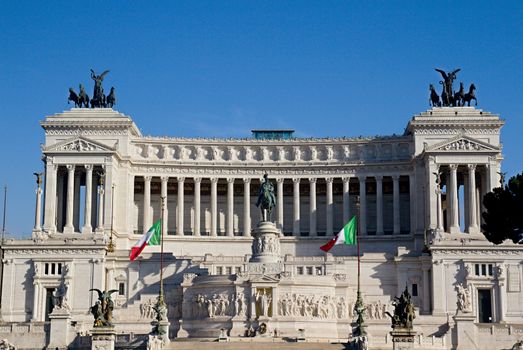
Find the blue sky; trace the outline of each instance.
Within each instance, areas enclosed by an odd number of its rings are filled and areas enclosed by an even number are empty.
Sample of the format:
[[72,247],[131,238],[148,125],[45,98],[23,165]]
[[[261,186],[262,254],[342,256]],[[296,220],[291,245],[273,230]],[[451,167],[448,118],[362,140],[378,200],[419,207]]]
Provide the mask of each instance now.
[[502,132],[505,160],[502,168],[511,175],[523,171],[523,157],[519,144],[523,123],[521,106],[523,71],[520,66],[523,61],[523,1],[503,2],[501,6],[489,1],[460,2],[452,1],[324,1],[59,1],[46,2],[4,1],[0,3],[0,142],[1,149],[0,186],[8,185],[7,230],[16,235],[29,235],[33,224],[35,183],[32,173],[43,169],[39,147],[44,134],[38,123],[44,116],[71,108],[66,102],[68,88],[84,83],[92,95],[89,68],[112,70],[103,82],[107,88],[115,85],[118,101],[115,109],[132,116],[145,135],[249,137],[251,128],[294,128],[298,136],[345,136],[401,134],[411,116],[428,109],[428,83],[436,84],[440,78],[433,68],[462,68],[457,81],[476,84],[480,108],[500,115],[508,121]]

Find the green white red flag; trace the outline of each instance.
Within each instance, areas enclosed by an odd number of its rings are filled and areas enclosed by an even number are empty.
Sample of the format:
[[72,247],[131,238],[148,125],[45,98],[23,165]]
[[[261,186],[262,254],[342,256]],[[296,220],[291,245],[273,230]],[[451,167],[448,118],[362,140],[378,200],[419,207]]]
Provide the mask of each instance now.
[[133,261],[139,256],[146,246],[153,245],[161,245],[161,220],[157,220],[153,225],[135,244],[131,249],[130,257],[130,261]]
[[356,216],[353,216],[351,220],[341,229],[337,235],[326,244],[320,247],[320,249],[326,252],[330,251],[335,245],[343,244],[348,245],[356,245],[357,220]]

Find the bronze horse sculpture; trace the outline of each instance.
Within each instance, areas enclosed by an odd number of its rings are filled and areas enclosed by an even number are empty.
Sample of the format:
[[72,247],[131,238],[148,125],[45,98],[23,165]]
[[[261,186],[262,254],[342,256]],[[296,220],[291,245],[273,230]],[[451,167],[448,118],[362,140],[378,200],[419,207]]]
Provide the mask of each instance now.
[[464,95],[463,100],[463,104],[464,106],[466,102],[467,103],[469,107],[472,99],[473,101],[474,99],[476,107],[478,102],[476,97],[475,94],[476,87],[475,86],[473,82],[470,86],[469,91]]
[[441,107],[441,102],[440,98],[435,89],[432,83],[429,86],[430,95],[429,100],[429,105],[431,105],[433,107]]
[[464,105],[464,101],[463,100],[465,95],[463,82],[460,82],[460,89],[454,95],[454,106],[462,106]]
[[268,178],[268,174],[264,174],[264,181],[261,185],[259,191],[258,199],[256,203],[256,206],[260,207],[262,214],[263,221],[270,221],[271,212],[276,205],[276,199],[274,193],[274,186]]

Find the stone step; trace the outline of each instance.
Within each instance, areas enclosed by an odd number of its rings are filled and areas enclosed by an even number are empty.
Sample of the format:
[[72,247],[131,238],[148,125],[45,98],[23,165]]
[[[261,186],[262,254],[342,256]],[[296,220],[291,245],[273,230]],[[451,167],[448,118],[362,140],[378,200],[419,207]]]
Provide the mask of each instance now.
[[168,350],[198,350],[202,349],[225,350],[243,350],[247,349],[254,350],[291,350],[295,349],[304,350],[343,350],[347,349],[347,344],[341,344],[302,342],[279,342],[265,341],[261,342],[255,341],[233,341],[229,342],[193,341],[173,341],[168,346],[163,349]]

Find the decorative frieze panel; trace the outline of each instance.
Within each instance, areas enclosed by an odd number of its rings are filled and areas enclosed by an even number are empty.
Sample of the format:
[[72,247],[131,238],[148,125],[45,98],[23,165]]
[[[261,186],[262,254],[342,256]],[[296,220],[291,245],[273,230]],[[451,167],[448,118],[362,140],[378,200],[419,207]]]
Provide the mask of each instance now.
[[46,152],[113,152],[115,149],[99,143],[94,141],[79,137],[80,138],[69,139],[47,147],[42,151]]
[[387,142],[366,142],[345,144],[339,143],[329,143],[323,144],[319,141],[315,144],[303,144],[295,145],[285,144],[281,145],[251,144],[237,144],[232,139],[221,145],[206,145],[210,140],[201,139],[196,143],[178,144],[174,143],[138,142],[134,143],[134,151],[133,158],[141,160],[159,160],[203,163],[208,162],[216,163],[225,162],[250,162],[254,163],[289,162],[295,163],[306,162],[323,162],[342,163],[364,161],[408,160],[410,156],[410,141],[405,139]]
[[469,152],[486,151],[498,152],[501,150],[499,148],[484,142],[477,140],[464,136],[458,136],[430,146],[426,146],[426,151],[433,152],[464,152],[471,151]]

